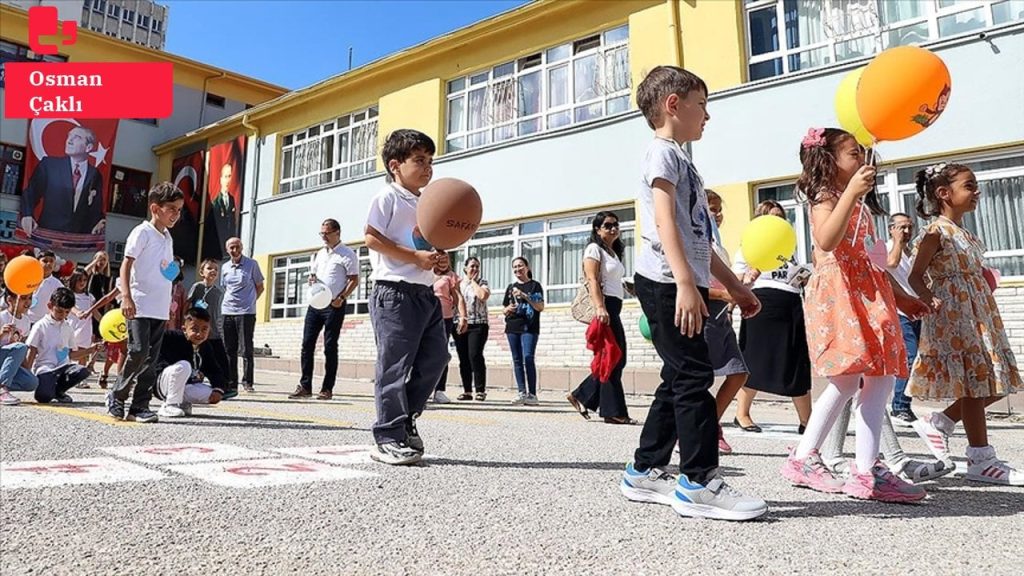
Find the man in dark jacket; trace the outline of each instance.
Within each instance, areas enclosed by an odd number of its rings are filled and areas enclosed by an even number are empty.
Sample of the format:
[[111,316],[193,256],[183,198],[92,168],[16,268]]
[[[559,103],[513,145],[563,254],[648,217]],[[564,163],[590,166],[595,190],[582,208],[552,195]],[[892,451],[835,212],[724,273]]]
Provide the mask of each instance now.
[[[96,149],[96,136],[92,130],[79,126],[70,130],[67,137],[64,157],[44,156],[35,168],[22,195],[21,224],[27,234],[31,234],[37,226],[49,230],[82,234],[103,235],[105,228],[105,213],[102,176],[97,169],[89,163],[89,155]],[[35,220],[36,209],[40,203],[44,204],[39,221]]]
[[165,332],[159,358],[155,367],[159,377],[153,394],[164,402],[157,414],[162,418],[178,418],[191,415],[192,404],[217,404],[222,398],[227,377],[217,359],[215,348],[207,340],[210,329],[210,315],[206,310],[193,307],[186,312],[182,331],[170,330]]

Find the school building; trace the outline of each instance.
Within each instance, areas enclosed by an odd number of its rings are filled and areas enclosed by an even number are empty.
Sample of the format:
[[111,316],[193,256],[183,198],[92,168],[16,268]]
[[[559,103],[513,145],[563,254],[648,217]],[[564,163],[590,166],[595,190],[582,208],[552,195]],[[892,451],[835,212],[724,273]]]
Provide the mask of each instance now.
[[[703,139],[692,146],[694,160],[709,186],[725,197],[724,243],[733,253],[758,201],[770,198],[784,203],[800,239],[797,258],[807,261],[810,242],[806,214],[794,196],[799,142],[808,127],[837,125],[832,100],[841,78],[887,47],[910,44],[924,45],[944,59],[952,74],[952,95],[944,115],[933,127],[910,140],[880,144],[879,189],[890,210],[913,211],[913,172],[939,160],[968,162],[975,169],[983,189],[981,203],[969,222],[989,246],[989,260],[1004,276],[997,294],[1015,353],[1024,361],[1024,94],[1024,2],[1020,0],[853,0],[843,3],[782,0],[539,0],[306,87],[277,96],[234,114],[207,115],[202,127],[154,146],[156,178],[169,180],[174,159],[243,136],[248,137],[240,231],[247,252],[259,262],[269,282],[259,308],[255,346],[269,345],[277,358],[257,360],[265,368],[297,371],[308,264],[320,241],[316,233],[324,217],[340,220],[343,239],[360,253],[363,281],[351,300],[341,339],[341,370],[344,377],[372,377],[375,352],[366,306],[371,287],[368,251],[361,243],[369,199],[385,184],[379,150],[385,136],[396,128],[416,128],[436,140],[435,177],[456,177],[472,183],[484,199],[484,221],[475,237],[457,252],[456,265],[469,254],[479,257],[492,290],[491,336],[486,350],[491,386],[511,386],[510,358],[497,305],[511,277],[511,258],[525,255],[547,295],[537,356],[543,389],[573,387],[590,368],[581,325],[572,320],[567,307],[576,292],[591,216],[600,209],[615,209],[623,223],[627,274],[631,274],[637,235],[634,202],[643,150],[652,135],[635,104],[635,90],[647,71],[660,64],[681,65],[705,78],[710,90],[710,120]],[[660,362],[636,329],[640,307],[628,301],[623,314],[630,340],[625,385],[627,392],[652,391]]]

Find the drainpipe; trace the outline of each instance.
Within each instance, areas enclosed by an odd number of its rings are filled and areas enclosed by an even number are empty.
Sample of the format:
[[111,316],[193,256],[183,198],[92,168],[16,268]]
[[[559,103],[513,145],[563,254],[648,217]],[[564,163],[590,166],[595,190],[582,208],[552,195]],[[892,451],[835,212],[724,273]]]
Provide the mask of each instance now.
[[205,110],[207,105],[206,100],[208,92],[208,81],[216,79],[222,79],[226,77],[226,71],[222,71],[218,74],[210,76],[204,78],[202,95],[201,100],[201,109],[199,119],[199,124],[197,128],[201,128],[204,126],[205,118]]
[[668,28],[671,54],[672,58],[671,65],[676,66],[682,66],[681,29],[680,23],[679,0],[666,0],[669,13],[669,24]]
[[241,123],[246,129],[251,131],[251,136],[256,141],[253,176],[252,194],[248,201],[249,207],[250,230],[249,231],[249,254],[252,256],[255,244],[255,231],[257,206],[256,202],[260,181],[260,156],[262,145],[259,128],[255,125],[250,123],[248,114],[244,114]]

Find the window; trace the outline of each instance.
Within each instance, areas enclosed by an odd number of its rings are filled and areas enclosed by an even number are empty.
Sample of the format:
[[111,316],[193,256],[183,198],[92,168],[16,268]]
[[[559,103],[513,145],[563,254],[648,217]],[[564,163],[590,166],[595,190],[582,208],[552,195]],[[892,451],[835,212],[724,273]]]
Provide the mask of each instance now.
[[[1019,225],[1024,219],[1024,155],[1017,151],[1017,155],[961,159],[954,159],[969,166],[975,173],[979,181],[981,196],[977,209],[965,217],[965,226],[982,240],[987,249],[986,255],[987,265],[999,269],[1004,277],[1024,277],[1024,229]],[[889,212],[900,211],[916,216],[918,230],[926,223],[915,215],[917,196],[914,182],[916,172],[931,163],[951,160],[943,158],[922,164],[904,165],[885,171],[880,171],[876,180],[882,205]],[[794,195],[794,186],[791,182],[757,188],[755,204],[768,199],[776,200],[784,207],[798,234],[797,259],[802,262],[810,262],[811,240],[807,210]],[[873,219],[879,239],[888,240],[887,219],[883,216]]]
[[980,30],[991,26],[1024,19],[1024,0],[814,0],[745,0],[747,32],[749,80],[754,81],[870,55],[895,46],[915,44]]
[[93,0],[92,6],[94,10],[103,13],[106,9],[106,0]]
[[122,20],[125,22],[131,23],[135,21],[135,11],[126,8],[123,13]]
[[630,81],[628,54],[628,26],[613,29],[517,59],[447,82],[446,153],[475,148],[624,112],[629,109]]
[[10,61],[33,61],[56,62],[67,62],[67,56],[59,55],[39,55],[34,53],[26,46],[4,40],[0,40],[0,88],[4,88],[5,80],[4,63]]
[[309,189],[374,173],[376,168],[378,117],[378,107],[372,107],[331,120],[285,136],[282,145],[281,175],[279,193],[285,193]]
[[22,183],[25,165],[25,148],[23,147],[6,144],[0,144],[0,194],[20,195],[22,188]]
[[224,108],[226,103],[225,97],[221,96],[211,93],[207,93],[205,98],[206,104],[212,106],[220,108]]
[[[273,262],[273,279],[271,299],[271,319],[294,318],[303,318],[307,307],[306,298],[309,271],[313,258],[313,253],[276,257]],[[372,290],[371,270],[368,248],[363,247],[353,247],[359,257],[360,283],[355,292],[351,295],[346,304],[346,314],[368,314],[369,296]]]
[[162,31],[162,20],[154,19],[153,20],[152,25],[152,29],[154,32],[158,32],[158,33]]
[[140,14],[137,19],[137,24],[144,29],[148,29],[150,25],[150,15],[144,15]]
[[107,9],[107,13],[115,19],[120,17],[121,13],[121,7],[114,4],[110,4]]
[[111,170],[111,179],[110,190],[108,195],[110,204],[107,210],[113,213],[123,214],[140,218],[146,218],[148,210],[148,191],[150,187],[151,177],[150,173],[112,165]]

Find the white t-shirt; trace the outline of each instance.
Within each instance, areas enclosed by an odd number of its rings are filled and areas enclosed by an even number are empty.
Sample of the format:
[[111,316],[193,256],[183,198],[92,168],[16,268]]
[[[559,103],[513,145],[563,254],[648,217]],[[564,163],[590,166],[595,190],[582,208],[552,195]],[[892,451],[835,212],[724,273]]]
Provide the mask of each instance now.
[[[15,318],[9,309],[0,312],[0,326],[4,326],[9,324],[13,324],[17,333],[21,336],[16,341],[24,341],[30,333],[31,325],[27,312],[20,318]],[[8,334],[0,338],[0,345],[5,345],[11,343],[12,339]]]
[[[752,287],[753,289],[764,288],[770,288],[798,294],[800,293],[811,273],[812,267],[806,264],[799,264],[791,260],[786,265],[771,271],[761,273],[755,281]],[[750,269],[743,255],[742,250],[738,250],[734,256],[733,271],[742,278]]]
[[132,298],[136,306],[136,317],[164,320],[169,319],[172,283],[173,278],[169,279],[164,276],[164,272],[173,261],[173,242],[169,229],[161,233],[148,221],[144,221],[133,229],[127,238],[124,255],[134,259],[130,277],[130,289]]
[[28,310],[27,315],[31,322],[36,322],[48,315],[48,304],[51,296],[57,289],[63,287],[63,283],[52,275],[44,278],[42,282],[31,297],[34,304]]
[[88,311],[95,303],[95,297],[85,291],[85,293],[75,293],[75,306],[67,321],[72,326],[76,343],[78,348],[87,347],[92,343],[92,321],[90,316],[84,319],[78,319],[78,313]]
[[[415,250],[433,250],[419,232],[416,216],[418,197],[395,183],[388,185],[371,199],[367,220],[367,224],[397,244]],[[372,270],[372,279],[398,282],[402,281],[431,287],[435,278],[432,270],[425,270],[413,263],[405,263],[371,250],[370,255]]]
[[601,289],[604,296],[624,299],[624,290],[622,280],[625,273],[625,268],[622,262],[616,257],[610,254],[595,243],[589,243],[584,250],[584,258],[598,261],[600,265],[600,275]]
[[[909,284],[909,275],[913,266],[913,261],[909,255],[905,252],[901,252],[900,263],[895,267],[887,268],[888,273],[892,276],[906,293],[915,298],[919,297]],[[892,249],[893,242],[891,239],[886,242],[887,252]],[[906,316],[901,310],[897,309],[899,315]]]
[[340,243],[332,249],[328,249],[325,245],[315,255],[310,272],[316,276],[317,280],[325,285],[330,291],[333,300],[346,288],[348,276],[358,276],[359,272],[358,257],[354,250]]
[[49,371],[64,365],[70,363],[70,352],[76,348],[73,338],[73,328],[66,322],[57,322],[49,314],[33,325],[26,344],[37,349],[37,354],[32,369],[33,373],[38,374],[42,372]]

